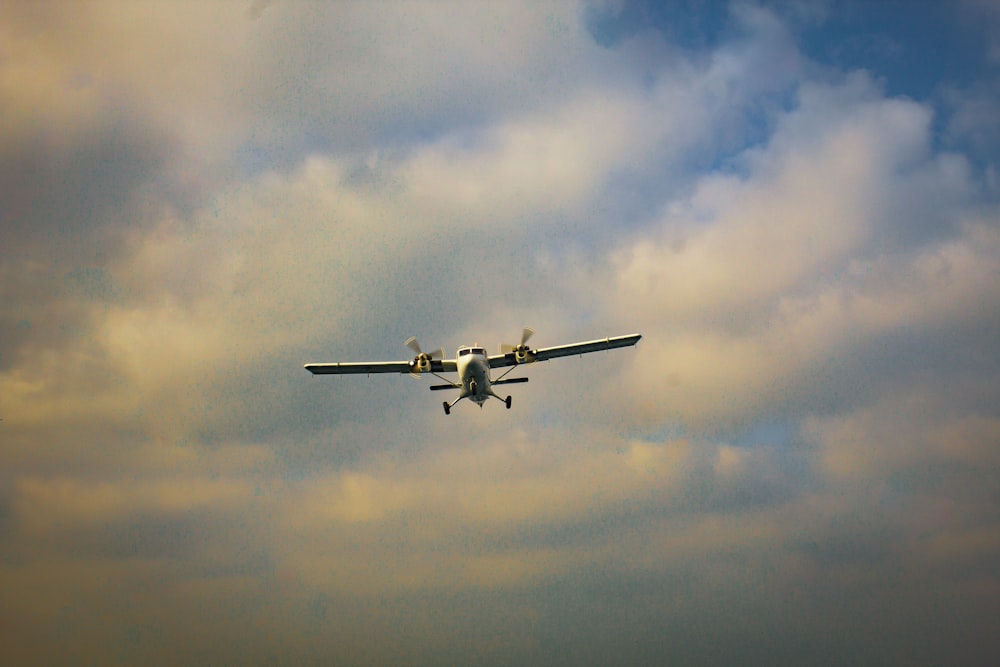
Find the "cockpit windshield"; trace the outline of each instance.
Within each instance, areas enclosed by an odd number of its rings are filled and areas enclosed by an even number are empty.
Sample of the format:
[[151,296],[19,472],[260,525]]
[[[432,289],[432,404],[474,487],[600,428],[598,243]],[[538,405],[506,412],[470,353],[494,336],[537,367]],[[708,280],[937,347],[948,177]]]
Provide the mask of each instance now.
[[481,356],[486,356],[485,349],[481,348],[462,348],[458,350],[458,356],[465,356],[469,354],[473,354]]

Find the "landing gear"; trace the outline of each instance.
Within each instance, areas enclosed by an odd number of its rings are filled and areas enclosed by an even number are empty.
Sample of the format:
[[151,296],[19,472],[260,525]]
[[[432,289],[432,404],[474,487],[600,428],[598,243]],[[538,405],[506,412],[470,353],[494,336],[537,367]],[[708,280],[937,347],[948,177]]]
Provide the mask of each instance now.
[[445,401],[443,403],[443,408],[446,415],[450,415],[452,408],[460,401],[467,396],[460,396],[451,402]]
[[[490,391],[488,395],[504,403],[507,410],[511,409],[512,397],[508,395],[505,399]],[[445,414],[450,416],[451,408],[457,403],[464,398],[469,396],[461,396],[452,402],[445,401],[442,403]],[[482,409],[487,399],[484,395],[483,400],[474,400]]]

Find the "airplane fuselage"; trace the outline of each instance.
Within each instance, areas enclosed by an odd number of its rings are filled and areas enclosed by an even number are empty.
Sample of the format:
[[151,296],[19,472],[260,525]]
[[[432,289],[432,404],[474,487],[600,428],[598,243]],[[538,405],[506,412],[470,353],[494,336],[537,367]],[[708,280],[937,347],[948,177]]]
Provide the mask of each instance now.
[[478,347],[460,347],[456,356],[457,370],[461,384],[460,397],[470,399],[481,407],[491,397],[497,397],[493,391],[488,358],[485,349]]

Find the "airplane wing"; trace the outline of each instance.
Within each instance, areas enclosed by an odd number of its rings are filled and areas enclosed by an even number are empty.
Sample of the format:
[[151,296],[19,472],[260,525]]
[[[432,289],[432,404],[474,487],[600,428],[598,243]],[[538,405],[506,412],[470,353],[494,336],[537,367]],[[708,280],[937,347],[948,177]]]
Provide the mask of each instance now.
[[528,351],[526,360],[519,362],[514,352],[490,356],[489,363],[491,368],[506,367],[536,361],[542,361],[565,356],[580,355],[593,352],[635,345],[641,338],[641,334],[632,334],[626,336],[622,336],[557,346]]
[[[336,363],[315,363],[305,364],[304,368],[314,374],[361,374],[384,373],[395,373],[406,374],[411,373],[414,369],[411,361],[394,361],[390,362],[358,362]],[[454,372],[458,370],[455,360],[442,360],[434,359],[430,361],[432,372]]]

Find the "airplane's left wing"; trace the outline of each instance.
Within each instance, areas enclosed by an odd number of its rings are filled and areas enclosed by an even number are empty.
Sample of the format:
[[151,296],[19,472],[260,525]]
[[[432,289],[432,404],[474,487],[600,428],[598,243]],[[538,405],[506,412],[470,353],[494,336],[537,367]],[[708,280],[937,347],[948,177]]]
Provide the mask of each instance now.
[[630,335],[622,336],[557,346],[535,350],[526,350],[519,360],[517,352],[489,356],[490,368],[504,367],[567,356],[577,355],[635,345],[641,338],[641,334],[632,334]]
[[[405,374],[416,372],[413,362],[407,361],[393,361],[391,362],[357,362],[335,363],[315,363],[305,364],[304,368],[314,374],[353,374],[396,373]],[[429,360],[430,366],[429,371],[437,373],[446,372],[453,372],[457,370],[456,360],[445,360],[433,359]]]

